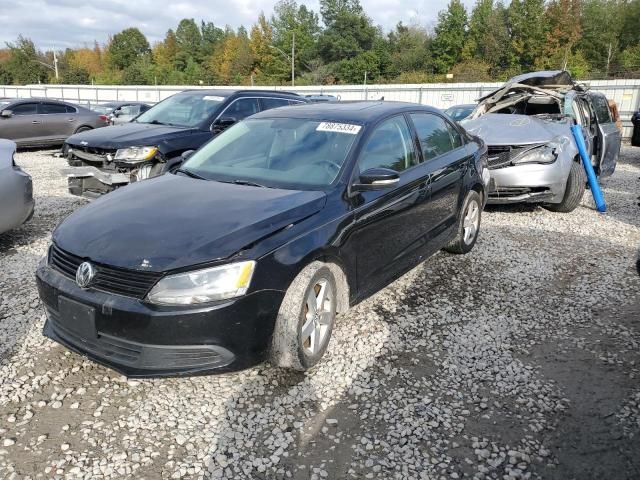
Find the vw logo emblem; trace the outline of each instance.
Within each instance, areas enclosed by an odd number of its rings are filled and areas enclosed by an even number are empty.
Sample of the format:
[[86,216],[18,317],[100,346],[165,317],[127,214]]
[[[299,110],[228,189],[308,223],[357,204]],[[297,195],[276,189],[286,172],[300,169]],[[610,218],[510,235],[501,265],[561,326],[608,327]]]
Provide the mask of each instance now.
[[86,141],[81,141],[81,143],[80,141],[81,145],[86,146],[88,145],[88,142]]
[[88,287],[93,279],[96,272],[94,266],[88,262],[84,262],[80,264],[76,272],[76,282],[79,287],[84,288]]

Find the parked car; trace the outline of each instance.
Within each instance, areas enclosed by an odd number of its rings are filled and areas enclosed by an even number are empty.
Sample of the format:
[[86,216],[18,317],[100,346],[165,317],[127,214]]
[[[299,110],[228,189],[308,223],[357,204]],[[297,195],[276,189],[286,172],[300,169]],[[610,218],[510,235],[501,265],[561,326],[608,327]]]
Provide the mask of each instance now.
[[339,101],[339,98],[333,95],[321,94],[319,95],[306,95],[305,98],[310,102],[314,103],[318,103],[335,102]]
[[16,150],[16,144],[12,141],[0,139],[0,234],[17,227],[29,220],[33,214],[35,202],[33,198],[32,182],[31,177],[18,166],[14,160],[14,154]]
[[596,174],[604,178],[614,172],[621,145],[621,135],[612,118],[607,99],[604,95],[574,83],[567,71],[544,71],[530,73],[515,77],[497,90],[482,98],[470,118],[462,122],[467,130],[483,138],[489,149],[489,166],[493,185],[489,192],[489,203],[540,202],[548,209],[560,212],[570,212],[578,206],[585,190],[586,177],[571,130],[573,123],[581,125]]
[[82,133],[68,138],[62,149],[70,166],[62,171],[68,178],[70,194],[94,198],[128,184],[165,173],[181,162],[181,153],[198,148],[213,137],[238,121],[263,110],[307,102],[304,98],[292,93],[260,90],[188,90],[167,98],[139,116],[132,122],[96,131]]
[[10,139],[16,142],[19,147],[46,146],[61,145],[67,137],[73,134],[109,125],[108,117],[79,106],[64,102],[45,99],[29,98],[31,99],[0,99],[0,138]]
[[129,122],[140,114],[150,109],[151,105],[143,102],[129,101],[121,101],[119,102],[109,102],[93,106],[92,110],[109,117],[110,123],[113,125]]
[[204,373],[243,368],[268,358],[279,366],[305,371],[318,362],[328,346],[336,315],[380,289],[442,248],[455,253],[468,253],[476,243],[485,196],[486,146],[436,110],[422,105],[386,102],[366,102],[285,107],[257,114],[222,133],[188,158],[177,171],[113,192],[74,212],[55,230],[49,254],[37,268],[38,289],[48,317],[44,331],[47,336],[131,377]]
[[450,107],[445,110],[445,114],[449,115],[453,120],[457,121],[461,121],[469,117],[474,110],[477,104],[460,104],[462,105],[457,105]]

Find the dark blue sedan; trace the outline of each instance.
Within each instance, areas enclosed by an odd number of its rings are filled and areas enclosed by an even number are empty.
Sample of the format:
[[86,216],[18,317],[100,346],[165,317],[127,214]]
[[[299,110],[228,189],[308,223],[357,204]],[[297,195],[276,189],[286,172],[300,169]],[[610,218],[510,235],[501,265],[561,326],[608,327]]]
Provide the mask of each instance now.
[[469,253],[478,236],[487,180],[485,145],[435,109],[415,104],[384,102],[361,102],[306,105],[280,108],[257,114],[231,127],[191,155],[177,171],[119,189],[76,211],[56,229],[48,256],[37,268],[38,287],[47,315],[45,335],[129,376],[188,375],[244,368],[266,359],[284,367],[305,371],[321,359],[329,343],[336,316],[390,283],[441,248],[456,253]]

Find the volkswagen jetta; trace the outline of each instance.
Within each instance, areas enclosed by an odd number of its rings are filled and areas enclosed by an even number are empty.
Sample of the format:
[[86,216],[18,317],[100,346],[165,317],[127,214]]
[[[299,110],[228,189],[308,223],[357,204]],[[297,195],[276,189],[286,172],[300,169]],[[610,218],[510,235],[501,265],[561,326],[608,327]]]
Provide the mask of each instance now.
[[382,102],[290,106],[257,114],[223,132],[192,155],[174,172],[118,190],[74,212],[54,231],[52,246],[37,270],[39,293],[47,312],[44,335],[132,377],[205,373],[246,367],[268,358],[281,366],[304,371],[318,362],[326,350],[338,313],[376,292],[441,248],[457,253],[469,253],[477,240],[487,181],[486,146],[436,110],[422,105]]

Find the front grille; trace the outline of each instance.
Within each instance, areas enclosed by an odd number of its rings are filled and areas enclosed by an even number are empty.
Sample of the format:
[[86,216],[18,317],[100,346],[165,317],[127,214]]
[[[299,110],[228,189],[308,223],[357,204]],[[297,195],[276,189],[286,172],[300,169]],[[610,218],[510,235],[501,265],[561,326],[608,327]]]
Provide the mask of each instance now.
[[[126,296],[142,299],[160,278],[163,274],[154,272],[144,272],[118,268],[103,265],[92,262],[96,270],[96,275],[91,283],[90,288]],[[49,261],[51,266],[64,275],[71,279],[75,279],[76,272],[80,264],[86,260],[82,258],[66,252],[54,245],[51,250]]]
[[530,146],[488,146],[488,168],[493,170],[510,166],[513,159],[517,158],[522,153],[534,147]]
[[488,193],[490,198],[510,198],[517,197],[525,195],[542,195],[548,193],[550,193],[550,189],[547,187],[500,187]]
[[68,145],[68,153],[72,154],[70,157],[74,156],[84,161],[95,163],[107,164],[112,162],[115,156],[116,149],[104,149],[87,146],[73,145]]

